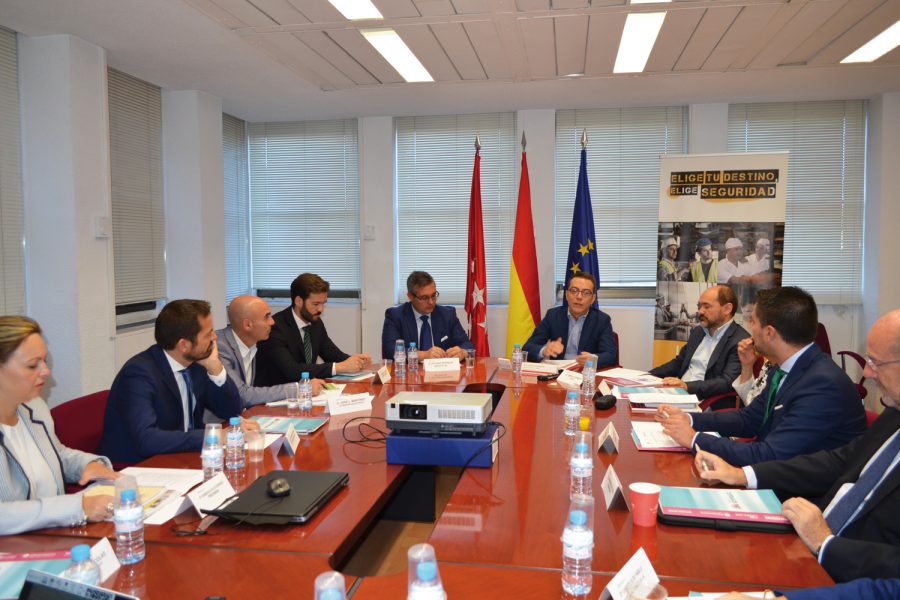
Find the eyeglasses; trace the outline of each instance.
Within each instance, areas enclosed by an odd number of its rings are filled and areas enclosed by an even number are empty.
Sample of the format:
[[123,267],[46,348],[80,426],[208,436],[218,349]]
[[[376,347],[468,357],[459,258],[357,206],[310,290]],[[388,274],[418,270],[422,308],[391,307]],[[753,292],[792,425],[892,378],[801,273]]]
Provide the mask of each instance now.
[[439,297],[439,292],[436,292],[431,295],[414,296],[417,300],[424,303],[429,301],[436,302]]
[[897,359],[885,361],[878,361],[868,356],[864,359],[868,365],[872,370],[877,372],[880,367],[891,364],[900,363],[900,359]]
[[567,293],[577,297],[591,297],[594,293],[594,291],[589,289],[580,289],[573,287],[567,288]]

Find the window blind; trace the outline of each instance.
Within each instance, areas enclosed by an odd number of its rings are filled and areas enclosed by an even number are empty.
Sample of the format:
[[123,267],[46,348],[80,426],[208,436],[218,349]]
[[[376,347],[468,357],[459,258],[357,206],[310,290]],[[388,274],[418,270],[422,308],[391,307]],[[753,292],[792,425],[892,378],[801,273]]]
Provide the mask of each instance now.
[[228,302],[238,295],[250,293],[250,272],[248,166],[246,127],[245,121],[223,113],[224,228],[226,297]]
[[116,307],[159,300],[166,296],[164,208],[163,203],[161,161],[161,93],[160,88],[113,69],[108,70],[110,158]]
[[474,161],[474,142],[477,133],[481,142],[480,171],[483,229],[489,304],[502,304],[508,302],[509,270],[517,200],[520,147],[516,137],[515,113],[492,113],[464,115],[405,117],[395,119],[396,139],[396,167],[397,253],[399,284],[398,299],[406,300],[405,279],[412,270],[425,270],[435,278],[443,303],[464,304],[467,272],[468,219]]
[[21,150],[17,62],[16,33],[0,27],[0,280],[2,287],[0,294],[0,314],[23,314],[25,310],[25,287],[23,241],[24,211],[22,188]]
[[819,303],[849,304],[861,302],[863,244],[865,151],[867,106],[865,101],[845,101],[738,104],[729,106],[728,131],[728,149],[733,152],[789,150],[788,191],[783,268],[783,284],[800,286],[814,295]]
[[656,249],[658,214],[660,155],[685,153],[686,149],[685,108],[677,107],[624,108],[557,111],[556,123],[554,274],[558,285],[564,281],[579,169],[582,131],[587,130],[587,155],[588,177],[596,232],[601,287],[655,287]]
[[329,281],[333,290],[360,290],[360,234],[358,146],[357,120],[349,119],[313,122],[252,123],[248,126],[251,263],[251,286],[255,288],[288,289],[292,280],[300,273],[313,271]]

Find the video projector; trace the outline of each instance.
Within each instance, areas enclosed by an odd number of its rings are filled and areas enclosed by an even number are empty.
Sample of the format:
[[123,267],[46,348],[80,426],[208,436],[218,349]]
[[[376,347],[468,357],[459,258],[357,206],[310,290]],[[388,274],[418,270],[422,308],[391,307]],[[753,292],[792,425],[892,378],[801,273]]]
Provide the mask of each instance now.
[[469,433],[475,435],[483,433],[493,410],[492,395],[488,393],[434,392],[414,392],[407,391],[396,394],[386,402],[386,416],[387,424],[392,430],[425,433],[433,435]]

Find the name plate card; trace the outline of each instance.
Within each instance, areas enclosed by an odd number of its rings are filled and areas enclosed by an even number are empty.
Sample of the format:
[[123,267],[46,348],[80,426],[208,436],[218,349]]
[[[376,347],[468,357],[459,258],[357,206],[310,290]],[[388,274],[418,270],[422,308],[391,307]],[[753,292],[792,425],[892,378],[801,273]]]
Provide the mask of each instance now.
[[98,564],[100,571],[100,582],[104,581],[119,569],[121,565],[108,538],[103,537],[90,549],[90,556],[93,561]]
[[282,443],[282,447],[290,456],[294,456],[300,441],[300,437],[292,423],[290,423],[284,435]]
[[629,600],[633,598],[646,598],[651,591],[659,584],[659,579],[652,566],[644,549],[640,547],[637,552],[633,555],[607,585],[606,591],[613,600]]
[[460,369],[460,362],[458,358],[432,358],[423,360],[423,367],[426,372],[453,372],[458,373]]
[[377,370],[377,375],[381,384],[388,383],[391,379],[390,369],[385,365]]
[[619,436],[613,422],[610,421],[600,434],[598,436],[597,445],[598,449],[603,449],[610,453],[614,452],[618,453]]
[[235,491],[223,473],[220,472],[210,479],[199,486],[188,494],[188,498],[191,502],[198,513],[202,515],[206,511],[214,509],[218,507],[226,500],[235,495]]
[[559,372],[559,370],[556,365],[536,362],[523,362],[522,369],[523,373],[527,373],[533,375],[554,375]]
[[336,415],[364,411],[371,411],[372,406],[371,401],[375,397],[367,393],[360,393],[327,398],[330,415]]
[[607,511],[616,506],[624,507],[626,510],[630,510],[624,496],[623,488],[617,475],[612,465],[610,465],[601,483],[601,489],[603,493]]
[[505,370],[512,370],[512,366],[510,358],[498,357],[498,368]]
[[557,383],[567,389],[571,390],[575,389],[576,390],[581,387],[583,380],[583,374],[570,370],[564,370],[559,373],[557,380]]

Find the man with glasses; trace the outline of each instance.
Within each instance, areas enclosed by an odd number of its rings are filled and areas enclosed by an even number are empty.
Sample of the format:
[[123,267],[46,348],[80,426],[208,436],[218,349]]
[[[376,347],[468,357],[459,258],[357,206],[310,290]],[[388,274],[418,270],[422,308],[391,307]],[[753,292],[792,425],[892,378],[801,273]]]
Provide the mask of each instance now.
[[732,289],[721,285],[708,288],[701,294],[697,305],[700,324],[692,330],[687,343],[672,360],[651,370],[650,373],[663,378],[666,385],[682,387],[690,394],[695,394],[701,399],[728,392],[732,389],[732,383],[740,373],[741,366],[737,351],[738,342],[750,336],[746,330],[732,320],[738,308],[738,301]]
[[596,369],[616,365],[617,350],[610,318],[607,314],[593,307],[596,290],[596,281],[591,274],[580,272],[571,277],[565,293],[567,306],[551,307],[522,348],[528,353],[528,360],[537,362],[547,359],[574,359],[582,366],[593,353],[597,355]]
[[788,498],[783,505],[783,513],[792,523],[799,536],[831,576],[839,583],[862,577],[900,578],[900,469],[900,374],[900,309],[895,309],[877,320],[868,336],[865,376],[876,383],[886,409],[867,431],[850,443],[837,449],[798,456],[788,460],[770,461],[739,469],[710,453],[699,451],[695,460],[702,480],[755,489],[772,488],[782,498]]
[[437,305],[439,293],[431,275],[423,271],[413,271],[408,277],[406,282],[408,302],[386,309],[382,335],[382,358],[392,358],[396,341],[401,338],[407,347],[416,342],[419,360],[448,357],[464,359],[467,354],[466,350],[474,348],[460,322],[453,307]]
[[292,305],[272,316],[274,323],[268,339],[258,342],[256,386],[269,386],[298,381],[303,372],[308,372],[311,378],[325,379],[340,373],[352,373],[360,371],[369,363],[370,357],[364,353],[350,355],[339,349],[329,336],[321,318],[328,299],[329,283],[316,274],[304,273],[295,278],[290,287]]

